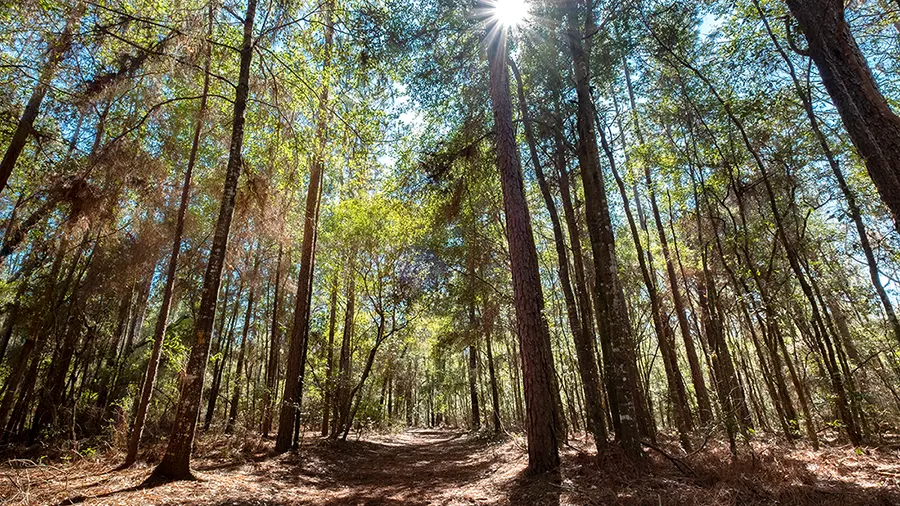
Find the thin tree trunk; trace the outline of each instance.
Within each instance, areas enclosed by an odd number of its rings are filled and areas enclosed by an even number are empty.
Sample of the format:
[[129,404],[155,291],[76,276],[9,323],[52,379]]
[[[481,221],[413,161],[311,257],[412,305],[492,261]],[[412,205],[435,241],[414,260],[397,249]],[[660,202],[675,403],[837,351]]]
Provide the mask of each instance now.
[[239,176],[241,171],[246,106],[248,102],[250,70],[253,53],[253,28],[258,0],[249,0],[243,24],[243,39],[240,54],[240,68],[235,100],[230,148],[221,204],[203,284],[202,295],[194,331],[194,341],[181,390],[174,424],[165,455],[153,472],[154,477],[170,479],[191,479],[190,459],[202,394],[210,346],[210,337],[213,326],[222,271],[228,247],[230,228],[234,210]]
[[8,146],[0,163],[0,193],[5,189],[18,159],[25,147],[28,138],[32,131],[34,122],[39,115],[42,102],[50,87],[59,65],[65,55],[71,47],[73,35],[80,23],[80,19],[85,9],[84,4],[77,3],[69,17],[63,30],[54,42],[50,43],[46,62],[43,67],[27,104],[21,116]]
[[[326,352],[326,372],[325,385],[323,399],[323,414],[321,432],[323,438],[329,434],[329,428],[333,390],[333,374],[334,342],[336,324],[338,285],[338,273],[335,272],[330,295],[329,306],[328,342]],[[391,404],[389,400],[388,410],[390,419]]]
[[272,412],[275,398],[277,394],[276,390],[277,386],[281,340],[281,329],[279,324],[282,268],[283,245],[279,244],[274,293],[269,351],[266,373],[264,399],[264,409],[262,429],[264,437],[269,435],[272,423]]
[[333,2],[329,0],[324,5],[323,9],[325,36],[324,48],[323,77],[319,98],[316,134],[317,143],[310,172],[310,179],[307,193],[303,237],[294,318],[287,361],[286,378],[275,448],[276,452],[284,452],[291,446],[302,402],[303,376],[304,364],[309,338],[310,300],[314,272],[313,267],[315,252],[314,244],[318,225],[320,202],[320,194],[326,155],[329,90],[330,86],[328,78],[331,65],[331,56],[334,28],[332,20]]
[[[217,354],[221,350],[221,355],[214,361],[214,365],[212,378],[212,383],[208,392],[207,406],[204,418],[203,431],[208,431],[211,426],[219,396],[224,371],[227,366],[227,362],[231,355],[231,349],[234,342],[234,335],[236,327],[236,323],[240,308],[241,296],[243,292],[244,279],[242,276],[235,297],[233,308],[227,327],[223,325],[220,329],[219,344]],[[222,317],[224,321],[227,308],[227,297],[223,305]],[[222,343],[224,343],[224,350],[222,350]],[[226,288],[226,298],[227,296],[227,286]],[[227,330],[227,332],[221,332]]]
[[815,340],[827,367],[835,396],[835,404],[839,415],[844,423],[846,432],[852,444],[857,445],[861,444],[861,436],[855,423],[848,400],[845,381],[838,366],[834,344],[826,326],[820,309],[806,275],[803,271],[795,245],[787,236],[781,211],[778,206],[776,196],[769,177],[768,169],[750,140],[742,121],[734,114],[728,102],[724,100],[710,80],[694,66],[680,57],[669,47],[664,44],[654,33],[657,42],[682,65],[694,73],[709,89],[715,98],[722,106],[727,116],[737,129],[746,148],[755,162],[761,176],[774,219],[776,236],[784,248],[790,266],[810,306],[812,327]]
[[[28,436],[29,444],[32,444],[45,434],[55,432],[59,427],[60,418],[65,402],[65,385],[66,377],[74,357],[82,325],[77,315],[82,313],[84,303],[80,289],[86,271],[91,264],[96,247],[96,241],[86,259],[84,255],[90,241],[90,233],[86,231],[79,247],[74,254],[61,297],[65,299],[67,291],[69,300],[59,331],[62,333],[62,343],[47,369],[45,380],[39,392],[38,401]],[[84,258],[83,266],[79,271],[78,267]]]
[[4,394],[0,406],[0,428],[4,427],[14,402],[23,384],[28,385],[34,383],[34,377],[29,381],[25,381],[29,376],[29,361],[33,356],[41,358],[47,340],[52,319],[56,317],[56,310],[58,306],[56,292],[59,288],[59,276],[66,251],[68,247],[68,239],[64,237],[60,242],[56,256],[50,270],[42,300],[42,304],[52,308],[31,329],[28,337],[19,352],[15,363],[5,381],[3,390]]
[[257,245],[256,257],[249,281],[250,287],[241,338],[241,345],[238,356],[234,378],[235,378],[234,388],[230,405],[229,415],[226,424],[225,433],[230,434],[233,430],[236,421],[241,388],[241,379],[243,375],[247,344],[253,317],[257,276],[260,260],[260,253]]
[[[578,0],[569,0],[568,5],[568,44],[573,63],[578,101],[576,114],[578,135],[578,155],[585,194],[586,214],[598,285],[598,316],[601,340],[609,341],[612,369],[607,372],[607,379],[613,386],[618,415],[614,420],[617,439],[629,457],[641,462],[644,456],[640,440],[642,429],[649,431],[644,394],[638,384],[634,344],[622,287],[619,281],[614,238],[603,179],[600,170],[600,160],[594,123],[594,108],[590,90],[590,37],[585,38],[584,33],[590,33],[594,26],[591,9],[582,5]],[[584,11],[585,18],[584,30],[579,25],[579,11]]]
[[[179,255],[181,248],[185,217],[190,198],[190,191],[193,169],[196,161],[202,129],[207,107],[207,97],[209,90],[209,72],[211,61],[211,46],[206,44],[206,53],[201,101],[198,109],[191,149],[183,180],[180,204],[177,215],[171,254],[167,270],[164,290],[154,331],[152,350],[143,381],[138,406],[131,429],[126,459],[122,465],[123,469],[132,465],[136,460],[150,399],[154,388],[164,339],[173,297]],[[210,4],[208,15],[208,28],[207,35],[211,37],[213,18],[212,4]]]
[[492,346],[492,334],[496,312],[496,307],[489,302],[486,302],[484,312],[482,316],[485,336],[488,367],[492,404],[492,417],[493,429],[495,433],[499,433],[502,427],[500,409],[499,392],[499,388],[495,370],[494,358]]
[[468,349],[468,383],[471,401],[471,424],[473,431],[477,432],[481,427],[481,419],[479,401],[477,390],[477,373],[478,369],[477,348],[475,344],[469,344]]
[[356,275],[356,260],[357,252],[355,246],[350,253],[347,268],[346,308],[345,313],[339,362],[338,380],[336,385],[335,406],[333,410],[334,420],[330,435],[332,439],[337,438],[340,434],[342,421],[349,417],[351,361],[351,342],[354,331],[354,327],[356,295],[355,289]]

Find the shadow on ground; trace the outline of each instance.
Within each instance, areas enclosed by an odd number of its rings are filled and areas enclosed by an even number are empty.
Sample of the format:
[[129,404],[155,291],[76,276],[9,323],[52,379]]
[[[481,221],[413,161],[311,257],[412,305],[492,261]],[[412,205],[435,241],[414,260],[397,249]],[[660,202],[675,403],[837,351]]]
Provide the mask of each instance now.
[[196,460],[199,480],[147,484],[148,466],[123,471],[97,472],[73,466],[66,478],[35,483],[29,504],[173,504],[226,506],[336,505],[385,506],[414,505],[625,505],[629,506],[692,505],[867,506],[900,505],[900,459],[890,451],[859,456],[852,448],[836,448],[818,452],[784,449],[772,444],[748,450],[738,459],[731,459],[726,445],[712,446],[696,456],[680,456],[673,444],[667,451],[681,463],[651,452],[645,469],[638,470],[613,447],[598,456],[577,442],[563,453],[563,465],[557,472],[535,478],[526,475],[524,449],[519,440],[493,441],[474,439],[461,432],[417,430],[359,441],[333,442],[309,437],[299,451],[273,457],[264,446],[238,461],[209,456]]

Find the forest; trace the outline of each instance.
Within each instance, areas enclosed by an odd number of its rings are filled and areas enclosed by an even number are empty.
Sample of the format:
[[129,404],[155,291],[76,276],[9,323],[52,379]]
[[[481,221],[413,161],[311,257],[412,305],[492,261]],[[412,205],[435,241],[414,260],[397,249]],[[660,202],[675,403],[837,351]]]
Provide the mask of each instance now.
[[0,504],[402,505],[407,504],[900,505],[900,36],[900,1],[871,0],[0,0],[0,480]]

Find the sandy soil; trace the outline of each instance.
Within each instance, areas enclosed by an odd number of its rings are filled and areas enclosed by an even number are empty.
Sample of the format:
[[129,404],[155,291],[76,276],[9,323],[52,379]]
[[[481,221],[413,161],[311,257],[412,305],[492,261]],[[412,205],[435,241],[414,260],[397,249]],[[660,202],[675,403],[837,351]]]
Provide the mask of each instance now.
[[[677,463],[652,450],[646,470],[637,470],[613,450],[598,456],[577,440],[564,451],[560,473],[532,480],[525,476],[524,442],[519,438],[497,441],[473,438],[462,432],[439,430],[411,430],[399,434],[367,437],[357,441],[329,442],[313,437],[306,438],[300,451],[273,457],[269,452],[270,442],[257,438],[203,439],[194,465],[200,480],[148,485],[144,482],[153,467],[145,462],[125,471],[113,470],[121,456],[113,452],[100,459],[82,459],[74,463],[50,465],[15,459],[0,467],[0,504],[59,505],[74,504],[107,505],[165,504],[208,505],[518,505],[609,504],[640,505],[698,504],[707,505],[900,505],[900,451],[873,451],[859,455],[853,448],[834,448],[826,451],[786,450],[760,443],[733,462],[726,450],[711,444],[700,454],[677,457]],[[229,443],[241,449],[237,454]]]

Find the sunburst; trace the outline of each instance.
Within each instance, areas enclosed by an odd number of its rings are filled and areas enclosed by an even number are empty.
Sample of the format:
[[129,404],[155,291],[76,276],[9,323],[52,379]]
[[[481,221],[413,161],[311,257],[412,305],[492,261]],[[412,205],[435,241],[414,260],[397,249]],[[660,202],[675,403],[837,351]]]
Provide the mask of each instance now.
[[525,0],[492,0],[488,2],[490,15],[491,19],[505,29],[510,29],[518,26],[525,22],[528,18],[530,9],[529,3]]

